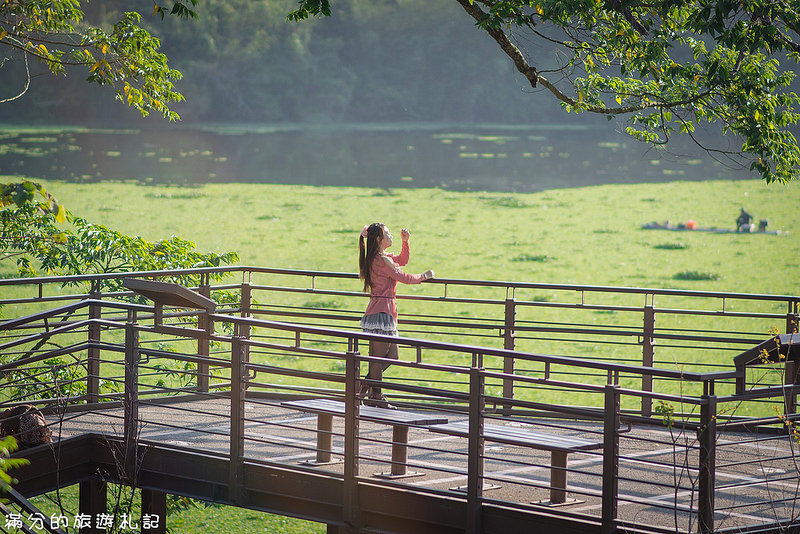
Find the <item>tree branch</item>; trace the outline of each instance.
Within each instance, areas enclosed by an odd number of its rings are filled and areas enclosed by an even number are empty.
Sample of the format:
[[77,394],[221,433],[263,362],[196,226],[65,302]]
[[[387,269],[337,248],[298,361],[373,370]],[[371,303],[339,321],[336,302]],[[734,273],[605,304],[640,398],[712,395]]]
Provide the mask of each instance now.
[[31,80],[31,76],[29,68],[28,58],[27,54],[23,54],[26,76],[25,85],[21,92],[15,96],[3,99],[0,99],[0,104],[6,103],[20,98],[27,93],[30,86]]
[[[536,68],[529,65],[520,50],[511,42],[506,34],[500,30],[489,27],[484,27],[485,31],[496,41],[501,48],[513,61],[518,71],[526,77],[534,89],[541,80]],[[468,0],[457,0],[464,10],[480,24],[486,19],[488,15],[476,5]]]
[[[529,64],[517,46],[512,43],[506,33],[498,29],[485,26],[481,26],[497,43],[507,56],[511,58],[516,68],[530,83],[533,89],[540,85],[548,90],[559,100],[573,107],[580,107],[581,103],[565,94],[547,79],[539,73],[537,69]],[[666,107],[673,104],[661,104],[657,106],[650,104],[639,104],[641,105],[611,108],[592,106],[583,106],[586,111],[600,114],[613,115],[634,113],[652,107]],[[488,15],[476,5],[468,0],[457,0],[464,10],[477,21],[479,25],[484,22]]]

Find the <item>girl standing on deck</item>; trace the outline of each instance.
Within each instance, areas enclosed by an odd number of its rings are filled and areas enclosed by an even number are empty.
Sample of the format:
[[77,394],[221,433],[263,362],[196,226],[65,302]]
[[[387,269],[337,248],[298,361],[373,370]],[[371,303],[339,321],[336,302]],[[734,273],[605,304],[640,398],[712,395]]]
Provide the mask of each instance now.
[[[383,223],[373,223],[363,227],[359,243],[359,267],[360,277],[364,283],[364,292],[369,291],[371,298],[361,322],[363,332],[397,336],[396,286],[398,281],[407,284],[418,284],[434,277],[434,272],[430,269],[421,274],[407,274],[400,268],[408,263],[410,256],[409,240],[411,236],[406,228],[401,230],[402,248],[398,256],[385,252],[392,244],[392,235]],[[358,396],[368,405],[393,408],[382,394],[380,387],[363,384]],[[369,341],[369,352],[371,356],[394,359],[398,359],[398,349],[396,344],[389,342]],[[381,381],[383,372],[391,363],[371,362],[365,380]]]

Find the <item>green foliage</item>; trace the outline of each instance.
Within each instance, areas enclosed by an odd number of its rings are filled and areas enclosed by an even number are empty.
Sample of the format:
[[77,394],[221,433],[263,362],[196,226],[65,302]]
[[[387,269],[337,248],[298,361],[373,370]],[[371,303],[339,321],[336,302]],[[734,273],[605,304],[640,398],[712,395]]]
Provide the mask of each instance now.
[[76,231],[61,230],[54,226],[54,219],[35,216],[27,206],[16,210],[7,210],[1,213],[3,226],[1,244],[5,254],[26,253],[34,257],[39,263],[39,269],[35,269],[28,256],[23,256],[18,259],[20,274],[34,277],[40,271],[58,275],[161,270],[218,266],[236,261],[239,256],[234,252],[221,253],[201,253],[195,250],[195,243],[175,236],[155,242],[149,242],[139,237],[128,236],[100,225],[90,223],[84,219],[70,216],[69,221]]
[[330,16],[331,14],[330,2],[327,0],[308,0],[306,1],[300,2],[300,6],[297,10],[293,11],[287,16],[287,20],[294,21],[299,21],[307,18],[310,16],[322,16],[320,15]]
[[175,236],[154,242],[150,242],[139,237],[128,236],[99,224],[93,224],[82,218],[69,216],[69,221],[76,231],[67,233],[64,244],[57,243],[43,251],[37,258],[41,264],[41,268],[47,272],[71,274],[108,272],[161,270],[220,266],[238,260],[236,252],[218,253],[201,253],[195,250],[195,243]]
[[23,466],[29,465],[29,461],[25,459],[13,459],[9,458],[10,454],[17,450],[18,444],[13,436],[9,436],[0,441],[0,493],[6,492],[17,480],[12,477],[8,474],[9,470]]
[[[120,13],[117,20],[106,26],[87,24],[80,0],[8,0],[0,4],[0,45],[10,56],[23,60],[25,64],[25,89],[14,100],[26,92],[31,78],[27,60],[33,59],[43,64],[53,75],[65,75],[71,66],[81,66],[86,70],[88,82],[114,87],[117,98],[146,116],[153,110],[170,119],[177,119],[178,115],[170,109],[170,104],[183,100],[183,96],[174,89],[173,80],[179,80],[182,74],[168,66],[166,56],[159,52],[160,41],[141,25],[142,14],[132,11]],[[169,13],[181,18],[196,17],[196,13],[184,2],[173,0]],[[155,4],[153,15],[165,16],[166,7]],[[198,0],[190,0],[191,5],[195,6]]]
[[[64,222],[66,216],[64,207],[57,202],[41,185],[28,181],[0,184],[0,261],[16,258],[21,272],[30,272],[30,263],[25,254],[40,254],[66,240],[66,234],[56,226],[56,222]],[[44,200],[37,200],[40,195]]]
[[[63,397],[82,395],[86,393],[85,371],[75,363],[66,363],[63,358],[52,358],[44,361],[43,365],[47,370],[37,367],[30,368],[20,367],[8,373],[4,377],[5,384],[10,391],[13,398],[57,399]],[[100,388],[103,393],[114,392],[119,392],[120,388],[118,384],[110,381],[101,380]]]
[[675,409],[673,405],[662,400],[659,400],[654,407],[654,412],[662,417],[662,421],[664,425],[670,428],[672,427],[674,423]]
[[[67,214],[68,226],[59,226],[58,222],[63,220],[64,208],[39,185],[28,182],[3,184],[3,206],[12,206],[0,211],[0,261],[16,258],[19,275],[36,276],[41,271],[53,275],[69,275],[134,271],[150,271],[222,266],[239,260],[236,252],[214,253],[199,253],[194,243],[176,236],[150,243],[139,236],[129,236],[101,225],[90,223],[85,219]],[[183,284],[197,283],[196,277],[186,276],[171,280]],[[110,290],[120,289],[121,281],[110,281],[105,288]],[[44,203],[34,200],[35,192],[39,192],[48,201]]]
[[[795,3],[736,2],[713,0],[709,3],[662,0],[640,4],[617,0],[587,2],[580,0],[488,0],[480,2],[457,0],[460,5],[496,43],[533,87],[544,87],[569,112],[628,117],[630,136],[647,143],[664,144],[675,134],[692,135],[705,124],[712,123],[724,133],[736,136],[739,145],[736,151],[703,146],[748,166],[768,182],[793,180],[800,168],[800,150],[791,129],[798,121],[797,107],[800,99],[789,87],[795,75],[790,69],[800,58],[797,9]],[[547,54],[527,55],[513,43],[528,40],[553,48],[566,59],[555,70],[551,65],[533,63]],[[288,18],[293,21],[330,14],[330,6],[326,0],[302,0]],[[527,48],[538,51],[538,47],[528,43]]]
[[[45,213],[51,213],[56,220],[63,223],[65,219],[65,208],[38,183],[25,180],[17,182],[4,183],[0,184],[0,209],[13,206],[21,207],[30,205]],[[37,200],[37,192],[44,200]]]

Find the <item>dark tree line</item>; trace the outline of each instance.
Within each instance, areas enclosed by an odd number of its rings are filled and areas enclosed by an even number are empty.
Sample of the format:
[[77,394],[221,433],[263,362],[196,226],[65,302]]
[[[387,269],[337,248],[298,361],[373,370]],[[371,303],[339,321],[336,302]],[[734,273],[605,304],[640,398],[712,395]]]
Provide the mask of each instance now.
[[[161,42],[161,49],[184,78],[175,84],[187,102],[172,105],[184,121],[262,122],[437,121],[526,123],[562,122],[564,118],[556,103],[530,97],[531,87],[516,74],[510,61],[497,53],[495,46],[454,2],[374,0],[345,0],[330,20],[288,23],[285,16],[296,6],[295,0],[208,0],[199,5],[196,20],[154,17],[145,24]],[[138,113],[114,102],[113,94],[85,83],[83,73],[66,77],[34,76],[28,93],[11,105],[0,105],[0,120],[16,122],[70,122],[115,123],[138,119]],[[125,7],[112,2],[86,3],[87,21],[107,22]],[[12,94],[20,80],[13,72],[23,65],[5,65],[0,82],[0,94]],[[553,51],[541,50],[543,58]]]

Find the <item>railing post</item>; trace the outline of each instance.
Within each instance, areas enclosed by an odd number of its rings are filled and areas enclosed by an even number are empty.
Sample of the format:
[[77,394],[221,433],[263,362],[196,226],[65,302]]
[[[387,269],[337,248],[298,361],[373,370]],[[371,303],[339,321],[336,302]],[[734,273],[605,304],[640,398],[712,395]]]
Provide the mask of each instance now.
[[[101,329],[98,321],[102,315],[102,309],[101,305],[95,304],[90,304],[89,309],[89,315],[90,323],[88,329],[88,337],[89,347],[87,353],[87,403],[94,403],[99,402],[100,348],[91,345],[101,340]],[[97,300],[101,299],[101,292],[93,290],[89,295],[90,299]]]
[[244,353],[242,340],[238,333],[231,339],[230,400],[230,438],[229,467],[229,500],[235,504],[240,503],[239,490],[241,486],[243,474],[244,438],[244,397],[245,393],[244,366]]
[[[786,334],[795,334],[800,332],[800,314],[798,314],[800,302],[796,301],[794,302],[789,302],[789,309],[787,314],[786,329]],[[786,359],[784,366],[784,383],[789,386],[793,386],[800,385],[800,367],[797,361]],[[784,413],[788,415],[796,412],[797,408],[797,400],[798,396],[796,390],[792,389],[785,394],[784,405]]]
[[717,397],[712,395],[703,395],[703,401],[700,412],[700,427],[698,431],[699,451],[698,500],[698,533],[705,534],[714,532],[715,492],[715,473]]
[[[515,298],[506,298],[504,307],[505,311],[504,316],[504,349],[509,350],[516,350],[515,337],[516,307]],[[514,397],[514,382],[513,378],[503,378],[503,397],[513,399]],[[507,356],[504,360],[504,367],[503,372],[509,375],[513,375],[515,371],[515,359]],[[507,414],[511,409],[511,405],[504,405],[503,412]]]
[[356,398],[357,389],[359,385],[360,367],[359,352],[348,351],[346,355],[345,382],[345,419],[344,442],[343,513],[344,532],[358,532],[361,524],[358,482],[359,470],[359,431],[358,402]]
[[786,333],[789,334],[796,333],[800,332],[800,302],[794,301],[796,302],[789,302],[789,310],[787,314],[786,329]]
[[615,532],[618,506],[619,431],[620,423],[620,399],[618,385],[605,385],[603,456],[602,501],[601,534],[611,534]]
[[798,373],[798,363],[796,360],[786,359],[784,365],[784,383],[786,387],[784,395],[784,414],[788,415],[796,413],[797,408],[797,393],[794,388],[795,386],[800,385],[800,376]]
[[484,445],[483,432],[484,392],[485,378],[482,367],[475,366],[470,369],[469,408],[468,466],[467,495],[467,534],[477,534],[482,532],[482,506]]
[[124,394],[124,434],[123,438],[125,449],[125,458],[123,463],[124,477],[131,482],[135,482],[137,465],[138,419],[138,384],[140,355],[139,348],[139,335],[135,312],[129,312],[129,317],[125,327],[125,341]]
[[[643,330],[642,353],[643,357],[642,364],[645,367],[652,367],[654,363],[655,341],[653,336],[655,332],[655,307],[652,305],[645,305],[643,315]],[[652,414],[652,398],[648,396],[642,396],[641,401],[641,415],[649,418]],[[646,374],[642,374],[642,392],[653,392],[653,379],[652,375]]]
[[[198,392],[207,393],[209,390],[209,367],[208,360],[210,353],[210,337],[213,331],[213,322],[206,311],[198,313],[198,329],[205,330],[205,336],[198,338],[197,352],[200,360],[197,366],[197,381],[196,388]],[[210,291],[209,276],[205,274],[197,292],[201,295],[210,298]]]
[[[242,281],[241,294],[240,313],[241,317],[246,318],[252,317],[252,291],[249,281]],[[250,339],[251,335],[251,326],[243,324],[240,327],[240,336],[244,339]],[[244,361],[249,363],[250,347],[247,345],[244,346],[243,355]]]

